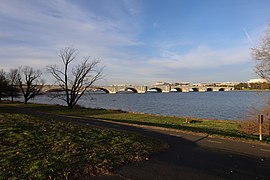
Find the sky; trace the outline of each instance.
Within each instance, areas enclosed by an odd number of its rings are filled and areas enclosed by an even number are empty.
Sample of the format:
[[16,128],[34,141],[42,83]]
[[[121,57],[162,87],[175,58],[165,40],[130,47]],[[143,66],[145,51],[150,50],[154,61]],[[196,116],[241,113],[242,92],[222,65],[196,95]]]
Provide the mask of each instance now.
[[270,0],[156,0],[29,0],[0,0],[0,69],[8,70],[23,65],[28,65],[32,67],[42,69],[46,82],[53,82],[44,67],[55,64],[61,66],[61,61],[58,55],[61,49],[68,47],[73,47],[79,51],[76,63],[80,63],[83,57],[89,56],[93,59],[100,59],[100,67],[104,67],[103,73],[105,77],[98,83],[102,85],[122,84],[149,85],[159,81],[170,82],[189,82],[193,83],[206,82],[225,82],[232,81],[245,82],[252,78],[258,78],[254,72],[255,61],[252,57],[250,49],[258,44],[270,20]]

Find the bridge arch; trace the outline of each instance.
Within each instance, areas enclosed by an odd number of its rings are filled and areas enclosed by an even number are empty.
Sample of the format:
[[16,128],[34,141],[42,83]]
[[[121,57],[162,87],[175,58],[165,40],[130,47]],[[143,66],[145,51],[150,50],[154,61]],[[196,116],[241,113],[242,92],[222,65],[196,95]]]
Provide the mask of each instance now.
[[162,93],[162,89],[160,88],[155,87],[150,89],[151,90],[155,90],[159,93]]
[[126,90],[125,91],[131,90],[133,93],[138,93],[138,90],[136,88],[128,87],[124,89]]
[[107,89],[103,88],[98,88],[96,89],[101,90],[108,94],[109,93],[111,92]]
[[178,92],[182,92],[182,89],[180,88],[172,88],[174,89]]
[[225,91],[225,88],[220,88],[219,91]]
[[213,88],[207,88],[206,91],[209,91],[207,92],[212,91],[213,91]]
[[199,92],[199,88],[192,88],[191,91],[194,92]]

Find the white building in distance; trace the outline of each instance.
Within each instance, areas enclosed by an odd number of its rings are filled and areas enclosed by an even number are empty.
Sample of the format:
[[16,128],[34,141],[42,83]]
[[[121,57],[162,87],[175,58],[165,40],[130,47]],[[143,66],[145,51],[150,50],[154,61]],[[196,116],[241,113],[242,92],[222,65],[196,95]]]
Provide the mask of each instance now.
[[248,84],[255,83],[267,83],[269,82],[265,79],[251,79],[247,82]]

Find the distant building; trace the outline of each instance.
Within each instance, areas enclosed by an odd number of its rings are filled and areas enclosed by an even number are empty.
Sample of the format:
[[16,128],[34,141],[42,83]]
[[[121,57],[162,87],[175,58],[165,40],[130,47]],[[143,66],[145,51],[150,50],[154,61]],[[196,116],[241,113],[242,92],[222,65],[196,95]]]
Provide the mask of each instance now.
[[190,86],[190,82],[175,82],[177,83],[172,83],[172,85],[177,86]]
[[205,87],[209,86],[220,87],[234,87],[236,85],[241,84],[238,82],[203,82],[201,83],[197,83],[192,85],[195,86],[201,86]]
[[171,83],[163,82],[158,82],[154,84],[154,86],[158,86],[167,85],[171,85]]
[[201,83],[198,83],[194,84],[191,85],[195,86],[203,86],[203,84]]
[[128,86],[125,84],[112,84],[114,85],[110,85],[113,86]]
[[269,82],[265,79],[251,79],[247,82],[248,84],[255,83],[267,83]]
[[219,83],[216,83],[216,86],[221,86],[234,87],[236,85],[240,84],[240,82],[223,82]]

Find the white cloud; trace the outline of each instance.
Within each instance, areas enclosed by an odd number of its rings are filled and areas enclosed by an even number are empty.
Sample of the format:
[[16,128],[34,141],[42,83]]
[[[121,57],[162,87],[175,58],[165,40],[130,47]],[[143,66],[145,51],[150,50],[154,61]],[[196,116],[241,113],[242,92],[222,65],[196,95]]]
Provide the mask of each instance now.
[[[165,40],[161,43],[144,44],[143,40],[137,40],[142,30],[142,19],[143,8],[138,1],[133,1],[127,0],[108,2],[114,5],[101,7],[104,11],[98,12],[81,6],[74,1],[58,0],[31,0],[27,1],[13,0],[1,0],[0,7],[0,68],[12,68],[22,65],[30,65],[38,68],[42,68],[49,64],[54,64],[61,63],[58,59],[57,52],[66,46],[72,46],[80,51],[80,56],[100,57],[102,60],[102,65],[106,65],[105,72],[108,84],[125,83],[143,84],[163,80],[169,81],[178,70],[183,70],[190,69],[195,71],[226,66],[244,64],[250,61],[249,49],[240,45],[236,48],[232,48],[223,50],[202,46],[192,49],[187,52],[183,52],[179,49],[186,47],[190,48],[193,44],[187,40],[176,39],[170,40]],[[129,47],[141,47],[146,46],[154,52],[156,49],[160,50],[155,57],[147,58],[152,55],[144,54],[144,50],[137,52]],[[153,26],[159,26],[158,21],[153,24]],[[176,74],[174,78],[179,78]],[[183,75],[182,79],[186,79]]]
[[[125,82],[127,83],[132,82],[139,84],[151,84],[158,81],[166,81],[170,82],[185,81],[195,82],[206,81],[227,81],[241,81],[241,79],[247,79],[254,74],[251,74],[253,65],[253,61],[250,56],[249,48],[241,46],[223,50],[211,48],[206,46],[200,46],[184,53],[176,52],[166,50],[162,51],[160,55],[154,58],[146,59],[142,57],[141,61],[136,61],[136,58],[128,57],[129,61],[120,61],[116,64],[112,64],[107,67],[109,71],[113,69],[114,72],[107,78],[117,84],[117,80],[122,83]],[[124,60],[125,54],[122,54]]]
[[[80,50],[81,55],[90,55],[96,57],[108,57],[112,54],[114,54],[115,48],[121,47],[134,46],[141,44],[136,38],[135,30],[131,30],[131,22],[123,21],[121,17],[112,20],[99,14],[94,14],[90,11],[81,8],[77,5],[64,0],[34,1],[13,1],[5,0],[0,2],[0,21],[3,25],[0,30],[0,38],[3,42],[0,42],[0,56],[7,58],[1,62],[1,66],[10,67],[19,61],[22,63],[30,63],[28,59],[32,59],[32,64],[55,63],[56,52],[66,46],[72,46]],[[129,5],[127,16],[133,16],[130,18],[136,18],[135,16],[140,10],[136,11],[136,6]],[[40,61],[33,56],[33,52],[38,52]],[[120,9],[115,9],[115,11],[123,11]],[[120,12],[121,15],[126,12]],[[3,62],[8,64],[3,65]]]
[[192,69],[213,68],[220,67],[226,65],[230,65],[239,64],[251,61],[250,53],[248,48],[234,48],[230,49],[218,50],[212,49],[206,46],[199,46],[198,48],[192,49],[186,53],[179,53],[171,51],[166,50],[162,52],[160,57],[153,59],[149,60],[148,63],[149,64],[156,67],[164,67],[172,69]]
[[0,68],[8,69],[11,68],[16,68],[19,66],[23,65],[27,65],[31,66],[35,68],[45,68],[45,66],[54,61],[54,63],[56,58],[57,60],[57,55],[56,53],[46,54],[44,52],[37,49],[33,50],[33,48],[25,47],[15,47],[17,48],[9,47],[3,47],[5,48],[1,48],[1,53]]

